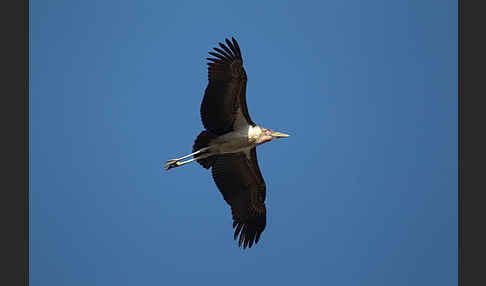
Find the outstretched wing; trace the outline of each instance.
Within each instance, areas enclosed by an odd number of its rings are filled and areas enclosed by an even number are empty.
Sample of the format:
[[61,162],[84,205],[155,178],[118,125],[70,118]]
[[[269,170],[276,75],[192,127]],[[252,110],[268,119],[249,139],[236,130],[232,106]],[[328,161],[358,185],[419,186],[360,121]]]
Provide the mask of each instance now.
[[220,48],[214,48],[215,52],[208,53],[215,58],[207,58],[208,62],[208,78],[209,82],[206,88],[200,111],[203,125],[208,130],[217,135],[221,135],[231,131],[239,125],[248,124],[255,126],[249,115],[246,102],[246,88],[247,78],[246,73],[243,67],[243,61],[240,49],[236,40],[232,37],[232,42],[225,38],[226,45],[219,43]]
[[238,244],[240,247],[243,243],[243,248],[250,247],[258,242],[261,234],[265,228],[266,222],[265,194],[266,186],[258,165],[255,147],[248,152],[243,152],[218,155],[212,168],[212,176],[225,201],[231,206],[233,219],[233,228],[236,227],[234,235],[235,241],[239,237]]

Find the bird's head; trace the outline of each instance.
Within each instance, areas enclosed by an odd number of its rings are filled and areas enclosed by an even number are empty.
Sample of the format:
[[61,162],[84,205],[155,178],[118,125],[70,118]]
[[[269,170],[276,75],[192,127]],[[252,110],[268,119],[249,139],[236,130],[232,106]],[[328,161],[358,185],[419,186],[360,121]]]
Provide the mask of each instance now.
[[279,132],[270,130],[270,129],[260,127],[261,132],[260,135],[257,137],[256,142],[258,144],[262,144],[270,141],[276,138],[280,138],[289,137],[289,136],[290,135]]

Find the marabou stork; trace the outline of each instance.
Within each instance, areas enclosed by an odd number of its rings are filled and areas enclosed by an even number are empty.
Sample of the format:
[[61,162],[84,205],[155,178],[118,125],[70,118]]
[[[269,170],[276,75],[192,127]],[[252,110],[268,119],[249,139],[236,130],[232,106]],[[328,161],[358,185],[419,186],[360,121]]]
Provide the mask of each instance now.
[[[214,48],[215,52],[208,53],[215,58],[208,58],[208,82],[200,108],[201,119],[206,130],[202,131],[197,137],[192,149],[193,153],[177,159],[168,160],[164,168],[168,170],[195,161],[207,169],[212,168],[212,176],[225,201],[231,206],[235,241],[239,237],[238,243],[239,247],[250,248],[259,241],[260,236],[266,225],[266,216],[265,199],[266,185],[258,165],[256,150],[256,146],[270,141],[275,138],[288,137],[289,135],[258,126],[250,118],[246,101],[246,90],[247,78],[240,49],[236,40],[232,37],[232,41],[225,39],[226,45],[218,43],[221,48]],[[192,156],[193,158],[181,161]]]

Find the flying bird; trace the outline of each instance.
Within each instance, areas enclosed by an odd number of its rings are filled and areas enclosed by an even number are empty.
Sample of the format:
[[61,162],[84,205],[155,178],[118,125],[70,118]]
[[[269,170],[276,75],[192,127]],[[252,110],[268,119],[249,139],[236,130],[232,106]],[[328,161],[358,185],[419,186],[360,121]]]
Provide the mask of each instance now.
[[205,130],[198,135],[193,145],[192,153],[176,159],[168,160],[163,169],[168,170],[195,161],[207,170],[211,168],[213,180],[226,201],[231,206],[235,241],[239,237],[237,246],[245,248],[257,243],[266,225],[266,209],[265,205],[266,191],[266,185],[258,165],[256,146],[270,141],[276,138],[288,137],[289,135],[258,126],[251,119],[248,110],[246,100],[246,93],[247,75],[243,66],[243,60],[239,45],[233,37],[232,41],[225,39],[226,44],[218,43],[220,48],[216,47],[208,53],[213,58],[208,58],[208,82],[200,108],[201,119]]

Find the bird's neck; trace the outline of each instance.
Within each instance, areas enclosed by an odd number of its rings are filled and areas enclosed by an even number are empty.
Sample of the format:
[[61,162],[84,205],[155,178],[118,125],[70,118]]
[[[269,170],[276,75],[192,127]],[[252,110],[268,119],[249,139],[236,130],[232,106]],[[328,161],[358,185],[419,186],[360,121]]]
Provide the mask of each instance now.
[[252,141],[257,139],[261,134],[262,132],[262,128],[258,126],[253,126],[249,125],[248,130],[248,139]]

